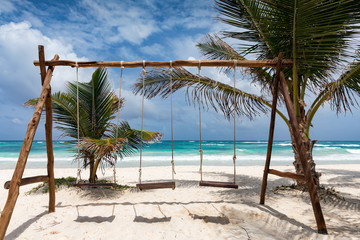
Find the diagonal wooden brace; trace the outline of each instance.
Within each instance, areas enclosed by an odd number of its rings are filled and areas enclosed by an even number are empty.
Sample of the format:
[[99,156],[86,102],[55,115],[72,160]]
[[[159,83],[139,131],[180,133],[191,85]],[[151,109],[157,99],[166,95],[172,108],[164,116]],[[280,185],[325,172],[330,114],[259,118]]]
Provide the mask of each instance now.
[[[40,96],[33,115],[28,125],[24,140],[19,156],[15,170],[11,180],[10,187],[8,193],[8,197],[5,205],[1,214],[0,221],[0,239],[3,239],[5,235],[8,226],[16,203],[19,193],[19,189],[24,170],[27,162],[28,157],[32,144],[40,119],[45,101],[47,98],[50,88],[50,83],[54,67],[49,67],[44,82]],[[52,60],[58,60],[60,56],[56,55]]]

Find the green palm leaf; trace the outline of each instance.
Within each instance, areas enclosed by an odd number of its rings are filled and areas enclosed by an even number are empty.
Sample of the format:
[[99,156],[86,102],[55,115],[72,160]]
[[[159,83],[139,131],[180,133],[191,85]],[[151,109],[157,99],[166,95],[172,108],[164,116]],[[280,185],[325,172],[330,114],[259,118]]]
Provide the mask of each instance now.
[[[200,50],[204,56],[212,60],[247,60],[237,52],[229,45],[218,36],[216,35],[212,36],[208,34],[201,42],[196,45]],[[272,83],[273,82],[272,69],[268,69],[259,67],[255,68],[250,68],[244,69],[243,73],[250,76],[253,82],[256,82],[256,84],[261,84],[263,92],[267,94],[271,93]],[[226,74],[233,71],[233,67],[229,67],[224,69]]]
[[126,138],[110,139],[109,138],[105,139],[94,139],[85,137],[80,141],[79,145],[81,149],[85,152],[89,152],[95,155],[95,159],[100,159],[107,164],[113,167],[114,161],[117,157],[117,154],[122,154],[123,152],[124,147],[128,145],[128,141]]
[[[338,113],[342,112],[351,111],[351,106],[359,106],[355,96],[360,97],[360,61],[358,60],[349,65],[345,72],[342,74],[336,82],[332,83],[334,89],[330,95],[330,99],[331,107]],[[326,89],[331,89],[330,87]]]
[[349,64],[347,68],[341,76],[337,80],[325,85],[324,89],[318,96],[314,101],[308,112],[307,117],[307,134],[309,133],[309,129],[311,125],[312,120],[314,117],[320,106],[329,101],[332,109],[339,113],[343,112],[350,111],[352,107],[356,107],[360,106],[356,98],[356,97],[360,97],[360,61],[356,59],[353,63]]
[[[80,115],[83,119],[81,119],[81,123],[86,131],[85,136],[98,139],[104,134],[107,128],[110,121],[114,118],[114,114],[117,110],[117,105],[118,99],[112,91],[111,83],[107,79],[107,74],[105,68],[98,68],[93,74],[91,81],[88,83],[79,83],[79,105],[82,112]],[[68,91],[70,95],[76,97],[76,93],[77,89],[76,83],[68,83]]]
[[[199,76],[191,73],[183,68],[173,68],[172,80],[173,84],[170,87],[170,72],[166,69],[158,69],[147,72],[145,80],[145,98],[152,98],[158,95],[164,98],[169,97],[171,87],[174,93],[180,89],[185,88],[187,101],[195,103],[199,102],[197,101],[199,96],[202,104],[207,107],[212,106],[216,111],[220,110],[229,118],[232,114],[234,110],[234,90],[232,86],[219,82],[213,80],[209,78],[201,76],[199,81]],[[246,93],[238,89],[235,89],[236,114],[240,115],[244,115],[250,118],[268,110],[266,106],[268,103],[263,99],[254,95]],[[133,90],[136,95],[142,90],[142,79],[138,79],[138,81],[134,86]]]
[[212,36],[208,34],[202,41],[203,42],[198,43],[197,46],[200,50],[204,56],[208,57],[209,59],[226,60],[245,60],[245,58],[235,51],[232,47],[222,40],[219,36],[215,34]]
[[[292,72],[285,71],[286,78],[290,80],[288,85],[296,113],[300,118],[300,110],[305,94],[305,90],[309,90],[317,94],[320,90],[320,95],[311,107],[309,115],[314,114],[320,105],[318,101],[324,97],[329,89],[335,89],[329,85],[337,85],[329,80],[336,71],[340,63],[346,58],[354,59],[356,57],[353,52],[349,51],[352,40],[356,33],[359,33],[360,24],[360,2],[351,0],[331,0],[327,1],[319,0],[279,0],[275,1],[269,0],[216,0],[217,8],[222,15],[219,19],[227,24],[237,27],[239,31],[224,31],[223,36],[248,42],[250,44],[241,44],[239,54],[256,53],[259,59],[276,57],[280,51],[285,53],[285,58],[293,59],[293,65]],[[346,90],[337,88],[338,91],[333,91],[332,97],[334,106],[341,105],[347,109],[353,105],[354,97]],[[328,90],[324,90],[323,85],[328,86]],[[262,81],[268,81],[265,77]],[[355,85],[351,86],[355,89]]]
[[[111,85],[107,78],[107,74],[105,68],[98,68],[94,73],[90,82],[83,83],[79,83],[79,122],[80,138],[87,137],[98,139],[100,139],[106,132],[111,120],[114,119],[114,113],[116,113],[119,100],[113,92]],[[57,92],[52,95],[53,120],[58,124],[56,128],[63,131],[63,135],[68,136],[73,138],[77,138],[77,84],[73,82],[68,82],[67,87],[67,93]],[[37,103],[37,99],[31,99],[24,104],[27,106],[33,106]],[[120,100],[122,105],[123,100]]]
[[310,75],[314,75],[319,78],[327,77],[331,71],[340,61],[339,55],[348,56],[351,54],[345,50],[348,48],[355,29],[359,29],[358,25],[360,13],[360,5],[359,1],[345,0],[331,0],[327,1],[319,0],[279,0],[275,1],[263,0],[216,0],[218,10],[224,16],[220,18],[223,22],[239,28],[238,32],[233,31],[231,32],[225,31],[223,34],[228,37],[251,42],[251,47],[242,46],[244,53],[258,53],[260,59],[266,58],[270,59],[276,57],[280,51],[285,52],[285,58],[293,59],[298,73]]
[[[117,154],[122,158],[129,156],[139,150],[141,142],[141,130],[132,129],[127,121],[123,121],[119,123],[119,126],[112,124],[109,130],[106,135],[107,138],[114,139],[118,138],[121,139],[127,139],[127,144],[122,147],[121,151],[116,151]],[[162,134],[158,132],[149,131],[143,130],[142,141],[143,146],[147,144],[150,141],[160,141]]]
[[[137,151],[141,142],[141,131],[131,129],[127,122],[122,122],[117,130],[118,136],[115,134],[116,128],[111,122],[114,118],[115,113],[118,111],[118,105],[120,100],[120,108],[124,99],[119,100],[113,92],[112,87],[108,79],[106,70],[103,68],[99,68],[92,74],[92,79],[88,82],[79,83],[78,87],[79,93],[77,102],[77,84],[73,82],[67,83],[67,92],[57,92],[52,95],[53,120],[57,124],[56,128],[62,131],[64,135],[76,139],[78,135],[78,130],[77,103],[79,103],[79,113],[80,157],[84,167],[90,166],[90,181],[94,182],[98,166],[113,165],[119,155],[122,158],[130,155]],[[162,136],[159,132],[143,131],[143,144],[151,140],[159,140]],[[39,99],[31,99],[24,104],[28,106],[35,106]],[[77,146],[75,141],[73,146]]]

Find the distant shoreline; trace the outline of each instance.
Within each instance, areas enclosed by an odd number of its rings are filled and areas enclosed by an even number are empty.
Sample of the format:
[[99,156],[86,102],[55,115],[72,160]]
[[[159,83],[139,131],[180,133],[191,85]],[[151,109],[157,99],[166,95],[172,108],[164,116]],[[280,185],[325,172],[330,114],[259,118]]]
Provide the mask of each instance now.
[[[341,142],[360,142],[360,138],[359,140],[327,140],[329,139],[323,140],[321,140],[315,139],[319,142],[332,142],[336,141]],[[235,141],[240,142],[266,142],[267,144],[268,140],[267,139],[253,140],[242,140],[238,139]],[[197,142],[200,140],[198,139],[180,139],[174,140],[176,139],[172,140],[175,142],[188,141],[193,141]],[[233,141],[233,139],[223,139],[219,140],[211,139],[202,139],[202,141]],[[0,138],[0,142],[23,142],[24,140],[25,139],[19,140],[1,140]],[[54,142],[75,142],[78,140],[62,140],[56,139],[58,140],[51,140]],[[286,141],[290,142],[290,139],[283,139],[281,140],[277,139],[279,140],[274,140],[274,142],[286,142]],[[36,139],[38,140],[33,140],[33,142],[46,142],[46,140],[44,139]],[[171,141],[171,139],[163,139],[160,141]]]
[[[313,152],[314,161],[318,165],[360,164],[360,141],[319,141],[315,146]],[[218,140],[216,141],[204,140],[202,143],[202,149],[204,153],[204,165],[213,166],[233,166],[232,158],[234,153],[234,145],[233,141]],[[236,149],[237,160],[236,165],[241,166],[264,166],[267,148],[267,141],[236,141],[235,145]],[[143,166],[169,166],[171,161],[171,152],[172,146],[171,141],[164,141],[156,143],[150,144],[143,148]],[[182,166],[194,166],[199,165],[200,158],[199,153],[199,141],[193,140],[179,141],[174,141],[174,155],[175,165]],[[74,161],[77,152],[73,145],[66,141],[54,141],[53,143],[55,162],[55,168],[76,168],[77,164]],[[0,141],[0,169],[13,169],[16,164],[22,144],[22,141]],[[278,166],[285,165],[292,166],[294,159],[293,152],[290,141],[274,141],[271,161],[271,165]],[[46,141],[34,141],[27,163],[27,168],[46,168]],[[139,153],[136,153],[117,162],[117,167],[128,168],[139,166]]]
[[[316,165],[321,166],[346,165],[356,165],[360,164],[359,160],[354,161],[340,161],[322,162],[323,161],[316,162],[315,160]],[[72,163],[72,161],[55,161],[55,168],[63,169],[77,169],[77,163]],[[28,161],[26,167],[26,168],[31,169],[47,169],[46,162],[46,158],[42,161],[32,162]],[[257,161],[242,163],[244,162],[237,162],[237,167],[256,166],[264,166],[265,160],[263,161]],[[0,161],[0,170],[4,170],[15,169],[16,161],[4,162]],[[130,162],[118,162],[116,167],[121,169],[122,168],[134,168],[138,167],[138,163]],[[142,164],[143,167],[165,167],[170,166],[170,159],[168,163],[158,163],[154,162],[150,163],[144,162]],[[199,167],[199,161],[189,161],[187,162],[175,163],[176,166],[188,166]],[[288,166],[293,167],[292,162],[284,161],[285,162],[277,161],[271,162],[271,166]],[[219,166],[228,167],[233,165],[229,163],[224,164],[223,162],[218,163],[207,163],[203,165],[205,166],[214,167]],[[112,167],[106,167],[105,170],[111,171]]]

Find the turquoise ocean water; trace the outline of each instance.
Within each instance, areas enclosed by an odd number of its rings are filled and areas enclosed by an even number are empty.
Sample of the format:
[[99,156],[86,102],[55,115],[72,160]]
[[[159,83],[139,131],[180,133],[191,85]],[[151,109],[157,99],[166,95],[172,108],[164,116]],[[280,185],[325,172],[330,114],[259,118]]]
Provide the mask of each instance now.
[[[360,163],[360,141],[319,141],[315,146],[313,151],[314,159],[317,164],[345,164]],[[265,161],[267,146],[267,141],[236,141],[237,165],[264,165]],[[204,154],[204,165],[232,165],[232,158],[234,146],[232,141],[203,141],[202,146]],[[165,166],[170,165],[171,157],[171,141],[162,141],[162,142],[150,144],[144,148],[143,155],[143,166]],[[199,141],[174,141],[174,159],[176,165],[199,165]],[[54,141],[53,145],[54,149],[55,163],[55,167],[76,168],[77,164],[73,162],[74,156],[77,150],[73,148],[71,143],[63,141]],[[0,141],[0,169],[8,169],[14,168],[22,145],[22,141]],[[272,165],[291,165],[293,160],[293,152],[289,141],[275,141],[273,145]],[[28,161],[27,168],[46,168],[46,148],[45,141],[34,141],[32,147]],[[137,167],[139,164],[139,155],[136,154],[117,163],[117,167]]]

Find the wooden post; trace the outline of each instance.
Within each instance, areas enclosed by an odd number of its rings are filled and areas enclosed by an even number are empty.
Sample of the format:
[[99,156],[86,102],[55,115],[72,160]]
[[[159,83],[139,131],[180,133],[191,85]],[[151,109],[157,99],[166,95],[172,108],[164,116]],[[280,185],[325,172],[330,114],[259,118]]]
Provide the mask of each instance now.
[[42,86],[43,86],[46,75],[45,57],[44,52],[44,46],[40,45],[38,45],[39,64],[41,77],[41,82]]
[[271,113],[271,119],[270,123],[268,141],[267,152],[266,161],[264,169],[260,199],[260,204],[264,204],[265,202],[265,197],[267,185],[267,181],[269,170],[271,157],[273,141],[275,122],[276,114],[276,110],[278,95],[278,89],[280,73],[282,65],[282,61],[284,53],[280,52],[278,56],[277,62],[275,79],[274,83],[273,92],[273,97]]
[[[49,193],[49,212],[55,212],[55,193],[54,170],[54,157],[53,153],[52,134],[52,117],[51,94],[51,87],[49,84],[49,90],[46,99],[45,104],[46,114],[45,133],[46,137],[47,157],[48,161],[47,166],[47,171],[49,179],[48,183]],[[44,50],[44,46],[40,45],[38,46],[39,62],[40,64],[41,82],[43,86],[46,74]]]
[[320,203],[315,183],[312,177],[311,171],[305,155],[305,151],[303,147],[303,143],[301,140],[301,134],[298,125],[295,112],[294,107],[291,100],[289,91],[287,87],[286,80],[283,72],[281,70],[280,75],[280,84],[289,116],[289,121],[292,133],[293,133],[296,146],[297,150],[298,149],[301,162],[304,172],[304,174],[311,201],[318,229],[318,233],[327,234],[327,230]]
[[[41,115],[46,98],[48,94],[51,79],[53,70],[53,67],[49,67],[44,82],[40,96],[33,115],[28,125],[27,131],[25,137],[19,156],[15,170],[11,180],[10,187],[8,193],[8,197],[5,205],[1,214],[0,221],[0,239],[3,239],[10,221],[13,211],[15,205],[19,194],[19,189],[22,177],[26,164],[27,160],[32,144],[33,140]],[[55,55],[54,60],[60,59],[58,55]]]

